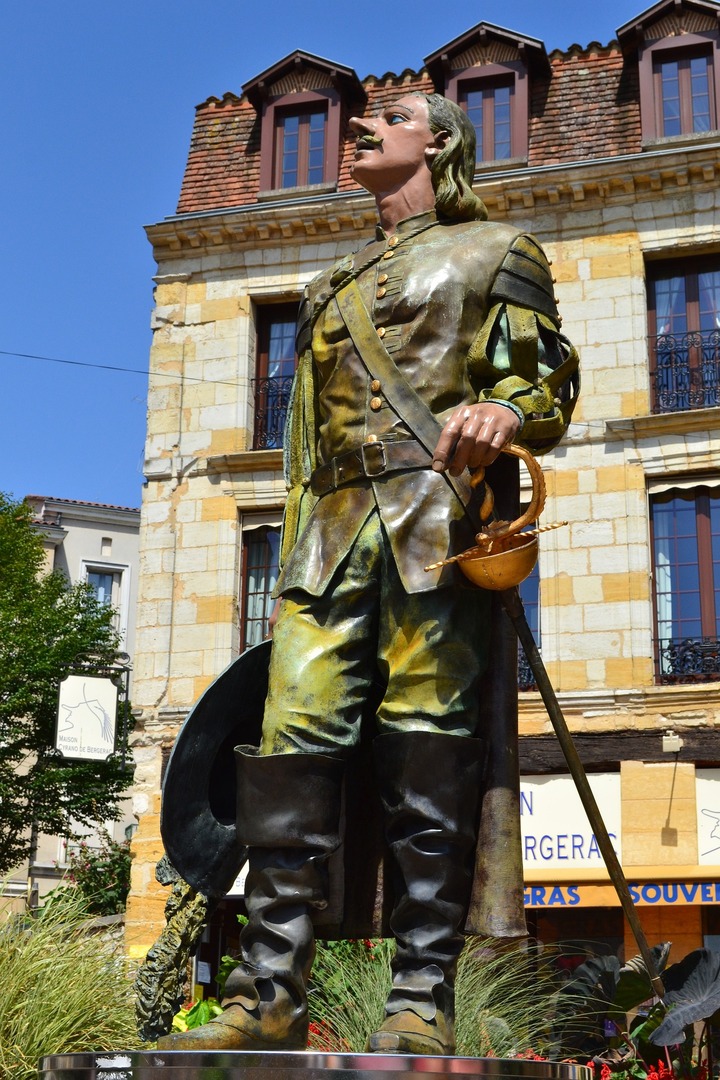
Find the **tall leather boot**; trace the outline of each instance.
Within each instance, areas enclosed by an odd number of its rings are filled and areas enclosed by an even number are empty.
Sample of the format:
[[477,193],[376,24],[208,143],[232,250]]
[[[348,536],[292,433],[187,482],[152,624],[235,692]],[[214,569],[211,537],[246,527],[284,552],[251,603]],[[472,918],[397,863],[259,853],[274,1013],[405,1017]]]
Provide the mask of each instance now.
[[476,821],[483,762],[483,744],[477,739],[429,732],[411,732],[378,736],[374,743],[376,769],[385,815],[386,836],[394,866],[394,904],[390,925],[397,942],[392,989],[386,1005],[386,1019],[379,1030],[370,1035],[367,1046],[369,1052],[423,1055],[450,1055],[454,1053],[454,984],[457,961],[463,942],[462,928],[469,903],[476,835]]
[[240,936],[241,962],[228,978],[222,1003],[224,1012],[202,1027],[162,1038],[157,1044],[164,1049],[303,1050],[307,1047],[308,1021],[306,988],[316,948],[310,911],[327,905],[327,859],[339,844],[339,815],[344,762],[340,759],[318,754],[282,754],[258,756],[255,747],[237,747],[236,752],[238,771],[238,839],[249,848],[249,869],[246,881],[247,923]]

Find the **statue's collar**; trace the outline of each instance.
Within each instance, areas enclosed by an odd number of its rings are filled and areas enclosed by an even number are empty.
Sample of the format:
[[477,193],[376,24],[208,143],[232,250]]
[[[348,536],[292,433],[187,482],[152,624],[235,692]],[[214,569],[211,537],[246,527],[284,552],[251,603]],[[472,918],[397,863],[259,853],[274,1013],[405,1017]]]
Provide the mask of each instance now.
[[392,234],[386,233],[380,226],[376,226],[376,240],[380,241],[388,239],[389,235],[395,235],[407,238],[415,233],[425,229],[437,222],[437,215],[434,209],[407,218],[398,222]]

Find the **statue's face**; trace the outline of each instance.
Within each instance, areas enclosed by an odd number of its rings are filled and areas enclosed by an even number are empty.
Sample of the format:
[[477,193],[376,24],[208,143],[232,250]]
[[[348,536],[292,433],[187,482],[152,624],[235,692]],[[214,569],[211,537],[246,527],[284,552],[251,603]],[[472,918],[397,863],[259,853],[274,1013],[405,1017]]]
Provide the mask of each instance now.
[[430,131],[427,102],[423,98],[407,94],[383,109],[378,116],[366,118],[352,117],[349,122],[351,129],[356,136],[356,148],[351,170],[354,179],[368,190],[374,193],[402,186],[420,171],[427,171],[430,160],[442,147],[442,139]]

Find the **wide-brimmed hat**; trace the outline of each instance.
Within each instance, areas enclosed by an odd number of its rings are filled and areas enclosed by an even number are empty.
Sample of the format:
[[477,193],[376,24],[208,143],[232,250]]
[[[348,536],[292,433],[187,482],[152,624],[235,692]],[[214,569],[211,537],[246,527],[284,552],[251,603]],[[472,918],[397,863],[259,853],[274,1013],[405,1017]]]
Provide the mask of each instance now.
[[237,841],[235,820],[236,782],[234,747],[241,744],[260,745],[271,645],[269,639],[246,651],[224,670],[207,689],[189,713],[178,735],[169,759],[162,787],[161,834],[169,860],[178,874],[196,890],[209,897],[223,897],[233,884],[246,858],[246,851]]

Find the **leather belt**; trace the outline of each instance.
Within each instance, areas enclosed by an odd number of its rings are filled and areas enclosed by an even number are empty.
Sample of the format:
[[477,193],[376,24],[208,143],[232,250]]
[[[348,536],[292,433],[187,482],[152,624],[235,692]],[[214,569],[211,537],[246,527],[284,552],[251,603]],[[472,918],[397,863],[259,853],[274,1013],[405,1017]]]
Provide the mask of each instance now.
[[388,473],[410,468],[429,467],[431,463],[430,456],[423,446],[414,439],[367,442],[358,448],[332,458],[329,462],[316,468],[310,477],[310,491],[317,496],[324,495],[342,485],[361,478],[374,478]]

